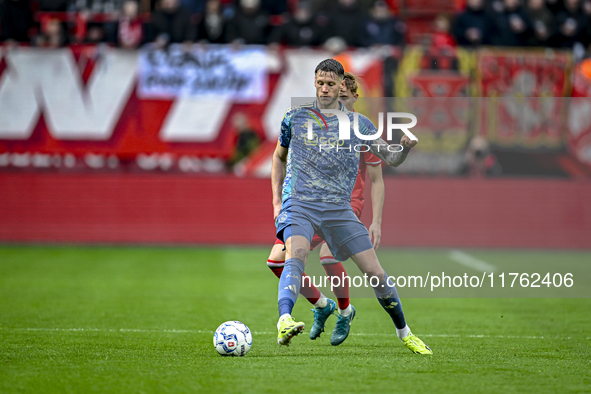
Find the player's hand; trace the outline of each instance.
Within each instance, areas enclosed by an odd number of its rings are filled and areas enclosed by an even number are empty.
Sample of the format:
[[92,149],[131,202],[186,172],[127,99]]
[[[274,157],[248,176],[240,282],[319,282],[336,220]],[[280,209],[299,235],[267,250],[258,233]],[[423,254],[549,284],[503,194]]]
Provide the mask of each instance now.
[[281,204],[273,204],[274,218],[275,221],[279,215],[281,208]]
[[418,144],[418,140],[411,140],[407,135],[403,135],[400,141],[400,145],[404,146],[402,147],[412,148]]
[[370,239],[372,242],[375,251],[379,248],[381,239],[381,226],[377,224],[373,223],[372,223],[369,228],[369,233]]

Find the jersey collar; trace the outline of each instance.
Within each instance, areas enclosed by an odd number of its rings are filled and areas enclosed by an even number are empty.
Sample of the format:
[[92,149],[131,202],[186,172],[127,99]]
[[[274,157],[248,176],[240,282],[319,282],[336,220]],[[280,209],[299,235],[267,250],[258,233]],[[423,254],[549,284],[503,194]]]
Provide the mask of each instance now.
[[[339,110],[344,112],[347,111],[348,111],[342,102],[338,101],[339,105]],[[317,98],[315,101],[314,99],[313,105],[314,109],[318,110],[319,112],[321,111],[318,106],[317,102]]]

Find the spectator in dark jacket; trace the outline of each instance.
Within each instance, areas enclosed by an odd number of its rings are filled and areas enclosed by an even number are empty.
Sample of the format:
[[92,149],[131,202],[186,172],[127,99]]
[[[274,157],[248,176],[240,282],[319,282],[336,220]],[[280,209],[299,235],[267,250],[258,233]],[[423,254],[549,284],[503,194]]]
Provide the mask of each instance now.
[[529,37],[528,44],[534,46],[547,46],[554,34],[554,28],[555,24],[554,17],[550,11],[546,6],[544,0],[528,0],[528,6],[526,12],[532,24],[533,30],[533,34]]
[[205,7],[205,11],[202,19],[199,25],[198,32],[198,40],[216,44],[225,43],[227,27],[227,22],[223,14],[222,5],[220,0],[207,0]]
[[453,31],[458,45],[465,46],[488,45],[492,44],[491,38],[495,36],[496,32],[494,21],[484,8],[484,0],[468,0],[466,9],[458,15]]
[[160,0],[160,7],[152,14],[151,31],[151,37],[153,40],[157,39],[161,42],[165,41],[171,43],[191,42],[195,40],[196,28],[192,22],[190,13],[184,8],[180,6],[179,0]]
[[0,41],[10,39],[22,42],[26,42],[29,41],[28,32],[33,23],[29,0],[0,0]]
[[529,18],[521,6],[519,0],[503,0],[503,9],[495,17],[495,21],[497,26],[498,38],[497,45],[514,47],[525,46],[533,35],[533,30],[531,22]]
[[304,1],[300,1],[294,13],[293,17],[289,18],[285,23],[275,28],[271,35],[270,42],[284,44],[292,46],[316,46],[321,44],[321,34],[320,29],[316,23],[311,11],[311,5]]
[[260,0],[240,0],[240,6],[233,18],[228,23],[228,32],[227,41],[230,42],[248,44],[267,44],[267,36],[270,31],[269,18],[268,14],[260,9]]
[[572,48],[577,42],[581,41],[581,36],[587,23],[580,9],[580,0],[565,0],[564,5],[564,10],[559,13],[556,17],[557,35],[557,46],[565,48]]
[[378,0],[370,11],[370,17],[365,21],[364,30],[362,34],[362,43],[364,46],[379,45],[403,45],[405,36],[406,27],[404,23],[392,16],[391,9],[385,1]]
[[588,48],[591,43],[591,0],[583,0],[581,7],[581,11],[586,21],[585,25],[582,31],[580,36],[581,42],[585,48]]
[[363,23],[365,19],[365,16],[362,10],[357,3],[357,0],[338,0],[338,2],[328,14],[330,22],[327,28],[327,34],[326,38],[335,37],[341,37],[344,39],[348,46],[360,46],[362,43],[362,38],[360,32],[363,32]]

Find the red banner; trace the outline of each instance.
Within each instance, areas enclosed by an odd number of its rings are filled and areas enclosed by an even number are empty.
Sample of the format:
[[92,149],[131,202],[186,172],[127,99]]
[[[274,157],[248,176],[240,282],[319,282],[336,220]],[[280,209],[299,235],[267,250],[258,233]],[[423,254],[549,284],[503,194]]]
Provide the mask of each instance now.
[[477,64],[479,97],[514,96],[537,97],[564,97],[569,95],[569,79],[572,62],[570,55],[566,52],[538,50],[497,50],[485,49],[478,52]]
[[[266,56],[268,74],[263,103],[237,103],[227,97],[181,97],[174,100],[156,100],[140,99],[136,93],[139,52],[95,47],[73,47],[55,50],[28,48],[0,51],[0,168],[89,168],[115,169],[124,166],[146,170],[179,170],[185,172],[225,172],[224,160],[233,154],[237,137],[237,122],[247,123],[263,142],[262,150],[266,151],[266,144],[275,144],[283,112],[291,105],[291,97],[311,97],[314,93],[312,79],[315,66],[329,56],[326,52],[305,50],[267,51]],[[383,95],[381,58],[377,55],[353,52],[351,56],[351,72],[368,75],[364,80],[364,91],[377,96]]]
[[563,97],[569,96],[569,79],[571,64],[570,54],[562,52],[533,51],[481,50],[478,54],[477,66],[478,76],[478,96],[492,98],[482,101],[480,127],[478,132],[498,147],[514,150],[543,151],[556,151],[564,148],[567,104]]
[[587,59],[577,66],[574,73],[572,95],[573,97],[569,107],[568,137],[569,149],[579,162],[591,169],[591,120],[589,115],[591,111],[591,60]]
[[417,115],[418,122],[414,131],[420,140],[420,144],[415,149],[412,157],[395,171],[400,173],[438,174],[457,175],[461,170],[465,148],[471,135],[470,124],[470,114],[473,109],[470,101],[472,81],[468,71],[473,65],[473,57],[466,51],[459,49],[431,49],[419,47],[410,47],[405,52],[396,82],[396,91],[398,96],[411,98],[398,100],[406,111]]

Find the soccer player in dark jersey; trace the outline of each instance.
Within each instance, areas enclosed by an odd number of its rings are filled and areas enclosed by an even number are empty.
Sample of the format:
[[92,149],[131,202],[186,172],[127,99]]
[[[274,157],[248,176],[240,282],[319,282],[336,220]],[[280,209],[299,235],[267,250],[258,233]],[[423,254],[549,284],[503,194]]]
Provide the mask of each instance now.
[[[278,238],[285,242],[286,260],[279,282],[278,293],[279,320],[278,325],[278,345],[289,345],[292,338],[303,331],[305,324],[292,319],[291,313],[300,291],[302,276],[314,233],[320,235],[327,243],[336,260],[343,261],[351,257],[369,281],[379,302],[392,319],[398,336],[406,347],[417,354],[432,354],[432,350],[411,332],[406,322],[397,290],[380,264],[367,230],[355,215],[350,203],[352,190],[358,173],[360,151],[352,147],[365,146],[374,154],[390,166],[397,166],[403,163],[409,152],[418,142],[405,134],[401,139],[398,149],[394,149],[378,135],[378,131],[367,117],[348,110],[339,100],[339,95],[344,83],[344,69],[340,63],[332,59],[327,59],[316,66],[315,75],[316,100],[311,103],[290,108],[284,116],[276,149],[273,155],[272,176],[273,206]],[[343,119],[351,125],[352,130],[344,129],[345,134],[341,134],[339,123]],[[356,315],[353,307],[352,312],[348,317],[349,324]],[[323,119],[321,123],[310,121],[317,116]],[[346,131],[354,131],[347,140]]]
[[[373,219],[369,229],[370,236],[375,249],[379,247],[381,235],[381,217],[384,199],[384,186],[381,167],[381,160],[369,152],[363,152],[361,156],[358,175],[351,197],[351,206],[357,217],[361,216],[364,204],[364,192],[366,167],[371,185],[371,191]],[[340,344],[348,337],[350,330],[350,314],[354,311],[349,299],[349,284],[342,279],[348,276],[342,264],[333,257],[327,245],[316,233],[311,241],[311,250],[320,244],[320,261],[329,278],[335,277],[333,289],[338,301],[338,318],[330,340],[331,344],[335,346]],[[326,320],[334,313],[337,308],[336,303],[327,297],[315,287],[311,280],[304,280],[301,286],[300,292],[314,307],[314,323],[310,333],[310,339],[317,339],[324,330]],[[358,97],[358,88],[356,77],[348,71],[345,75],[345,82],[340,93],[340,99],[348,110],[353,111],[353,106]],[[267,264],[276,276],[280,279],[285,261],[284,243],[278,239],[272,249],[268,259]],[[302,277],[307,276],[303,272]]]

